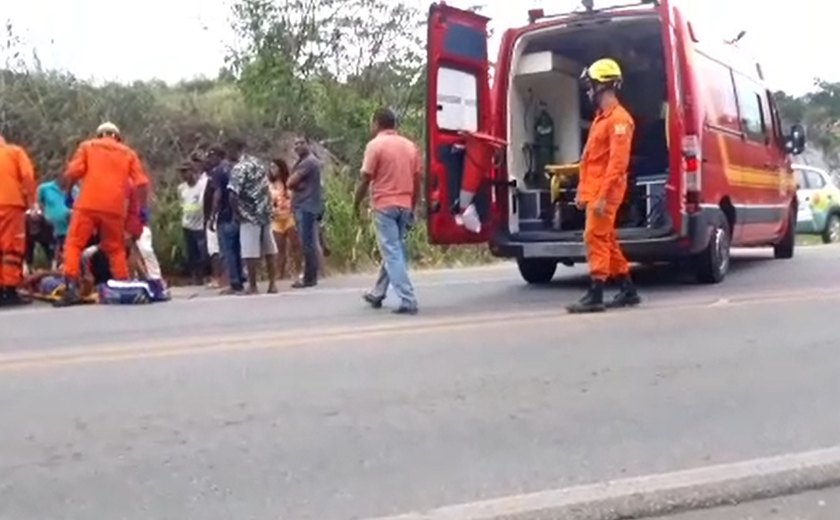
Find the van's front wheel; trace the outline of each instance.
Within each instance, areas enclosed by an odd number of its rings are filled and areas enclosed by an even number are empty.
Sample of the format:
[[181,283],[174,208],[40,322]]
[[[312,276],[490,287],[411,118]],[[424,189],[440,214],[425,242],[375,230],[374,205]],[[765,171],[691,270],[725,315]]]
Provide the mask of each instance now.
[[555,274],[557,266],[558,260],[538,258],[534,259],[518,258],[517,262],[520,274],[527,283],[535,285],[548,284],[553,278]]
[[774,258],[779,259],[790,259],[794,257],[796,237],[795,234],[795,230],[797,222],[797,211],[795,207],[791,207],[789,213],[787,228],[782,239],[778,244],[774,245]]
[[706,249],[694,258],[696,275],[698,279],[701,283],[712,284],[720,283],[725,277],[730,267],[731,241],[729,226],[725,224],[716,224],[712,231],[712,236]]

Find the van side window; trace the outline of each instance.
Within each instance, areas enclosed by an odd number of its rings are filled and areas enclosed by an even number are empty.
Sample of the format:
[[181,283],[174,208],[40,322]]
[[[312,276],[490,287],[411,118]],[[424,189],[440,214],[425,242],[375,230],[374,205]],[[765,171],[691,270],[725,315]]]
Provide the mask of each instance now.
[[475,132],[478,128],[478,80],[474,74],[452,68],[442,67],[438,70],[437,85],[437,124],[440,129],[454,132],[463,131]]
[[765,111],[764,106],[767,102],[764,99],[763,89],[758,89],[751,80],[737,73],[735,73],[735,80],[739,109],[741,129],[747,139],[767,145],[768,139],[767,122],[765,116]]
[[740,133],[740,128],[738,114],[738,104],[730,68],[698,52],[698,61],[701,66],[701,70],[706,79],[706,98],[711,110],[708,117],[707,123],[712,126]]
[[805,175],[807,179],[809,189],[813,189],[817,190],[822,189],[826,187],[826,182],[822,175],[814,171],[806,170]]

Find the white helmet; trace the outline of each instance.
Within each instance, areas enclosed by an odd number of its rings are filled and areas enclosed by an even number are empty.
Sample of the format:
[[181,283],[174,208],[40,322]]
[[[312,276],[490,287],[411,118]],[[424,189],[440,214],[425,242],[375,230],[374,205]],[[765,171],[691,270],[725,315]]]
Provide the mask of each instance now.
[[120,132],[119,128],[113,123],[109,122],[105,122],[98,126],[96,133],[99,138],[106,135],[110,135],[119,136]]

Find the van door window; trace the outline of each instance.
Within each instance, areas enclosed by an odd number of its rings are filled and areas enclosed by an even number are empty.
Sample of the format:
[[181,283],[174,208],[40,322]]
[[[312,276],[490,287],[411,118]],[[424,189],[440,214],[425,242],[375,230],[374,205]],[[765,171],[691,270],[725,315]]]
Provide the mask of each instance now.
[[797,189],[808,189],[807,179],[806,179],[803,170],[794,170],[795,180],[797,185]]
[[737,96],[738,100],[741,130],[748,140],[764,144],[768,144],[768,138],[767,123],[764,106],[766,102],[763,98],[763,89],[757,89],[753,82],[741,74],[735,73],[735,80]]
[[474,74],[451,68],[441,67],[438,72],[437,85],[437,101],[438,105],[437,118],[438,127],[442,130],[446,130],[455,132],[464,131],[475,132],[478,128],[478,81]]
[[785,150],[783,133],[781,124],[781,120],[776,103],[771,92],[767,91],[766,93],[769,110],[769,115],[767,120],[771,122],[773,128],[772,133],[773,140],[777,147],[783,150]]

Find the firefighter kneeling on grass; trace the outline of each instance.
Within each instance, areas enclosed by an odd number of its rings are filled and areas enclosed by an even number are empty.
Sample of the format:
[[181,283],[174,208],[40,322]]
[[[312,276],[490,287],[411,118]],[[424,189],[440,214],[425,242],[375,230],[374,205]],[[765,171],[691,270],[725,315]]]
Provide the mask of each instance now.
[[[634,124],[632,117],[619,102],[617,94],[622,82],[622,73],[618,64],[613,59],[601,59],[585,69],[581,77],[589,97],[598,112],[591,127],[580,165],[580,179],[576,201],[578,208],[586,212],[584,239],[591,278],[591,287],[581,300],[567,307],[570,313],[585,313],[600,312],[608,308],[616,308],[639,305],[641,300],[631,280],[629,264],[620,248],[616,231],[616,216],[627,191],[627,174],[630,158]],[[604,298],[604,287],[609,279],[619,284],[619,293],[605,305]]]

